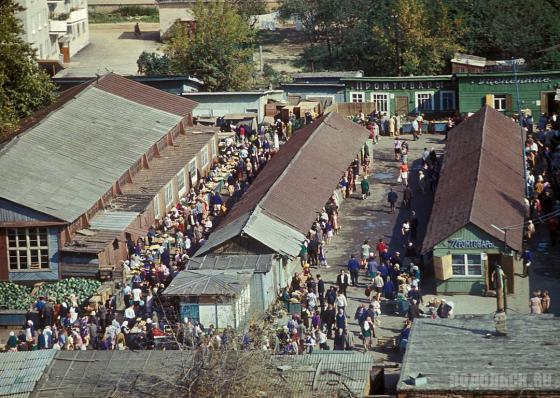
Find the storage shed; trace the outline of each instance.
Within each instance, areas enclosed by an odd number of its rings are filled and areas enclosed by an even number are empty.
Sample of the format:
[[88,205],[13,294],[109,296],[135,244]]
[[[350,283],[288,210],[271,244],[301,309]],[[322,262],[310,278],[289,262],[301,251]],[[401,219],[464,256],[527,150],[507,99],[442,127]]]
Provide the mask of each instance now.
[[206,328],[213,324],[215,328],[222,329],[228,327],[238,328],[251,318],[250,308],[251,292],[250,284],[252,275],[252,271],[220,270],[183,270],[177,275],[163,292],[163,296],[177,299],[181,318],[187,318],[192,321],[199,320]]

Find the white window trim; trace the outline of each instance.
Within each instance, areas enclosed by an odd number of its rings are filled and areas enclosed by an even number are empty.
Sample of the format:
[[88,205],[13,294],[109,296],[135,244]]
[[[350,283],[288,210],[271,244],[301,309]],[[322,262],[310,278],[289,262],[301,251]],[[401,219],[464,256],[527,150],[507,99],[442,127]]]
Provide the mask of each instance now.
[[[16,230],[16,247],[10,246],[9,237],[9,233],[6,233],[6,249],[8,272],[40,272],[51,271],[49,244],[50,241],[48,228],[44,227],[31,227],[27,228],[9,228]],[[20,260],[21,255],[18,254],[17,266],[16,270],[11,268],[10,257],[10,252],[15,250],[19,253],[25,251],[27,256],[28,261],[30,264],[31,250],[38,250],[39,252],[38,258],[39,262],[39,268],[20,269]],[[46,245],[41,245],[38,230],[41,228],[45,228],[47,232],[46,236],[47,240]],[[35,230],[37,234],[37,246],[30,246],[29,230]],[[48,267],[44,268],[41,267],[41,250],[46,250],[48,258]],[[19,235],[17,231],[21,229],[25,230],[26,239],[25,246],[20,247],[19,242]]]
[[[441,91],[440,92],[440,110],[445,111],[455,110],[456,108],[456,95],[455,91],[449,90],[443,90]],[[453,99],[452,106],[452,107],[448,109],[444,109],[442,106],[443,104],[443,98],[444,94],[451,94]]]
[[[374,97],[374,95],[382,95],[386,96],[387,100],[387,110],[385,111],[380,111],[382,112],[386,112],[388,116],[389,115],[390,115],[391,110],[390,106],[390,102],[391,96],[390,98],[390,93],[386,92],[372,92],[370,98],[372,103],[374,103],[375,102]],[[378,111],[377,108],[376,111]]]
[[[501,112],[505,112],[507,109],[507,94],[494,94],[493,97],[493,101],[494,109],[497,111]],[[503,108],[497,108],[496,106],[496,102],[497,98],[502,104],[503,102]]]
[[153,201],[154,211],[154,218],[156,219],[160,219],[161,215],[161,206],[160,201],[159,194],[155,196]]
[[[465,266],[464,264],[466,274],[465,275],[453,274],[452,277],[455,278],[472,278],[483,277],[484,275],[484,266],[482,253],[463,253],[462,256],[463,254],[465,261]],[[481,274],[479,275],[472,275],[468,274],[468,263],[466,257],[466,256],[470,254],[471,255],[478,255],[480,256],[480,260]],[[455,255],[461,255],[460,253],[455,253]],[[451,265],[453,268],[453,261],[451,261]]]
[[[165,187],[164,193],[165,205],[166,208],[172,205],[173,203],[173,186],[172,182],[169,182]],[[171,195],[167,195],[170,191]],[[167,197],[170,196],[170,198]]]
[[[434,91],[417,91],[415,94],[415,109],[419,112],[429,110],[433,111],[434,109],[435,103],[435,98]],[[432,98],[431,103],[431,109],[419,109],[419,95],[424,95],[422,94],[427,94],[431,95]]]
[[[351,103],[365,103],[366,101],[366,96],[364,91],[350,91],[349,94],[349,99]],[[353,100],[353,96],[354,94],[358,94],[362,96],[363,101],[361,102],[354,102]]]
[[[178,195],[181,196],[186,192],[186,186],[185,171],[183,167],[176,175],[177,181]],[[183,186],[181,189],[179,182],[182,179]]]
[[[196,185],[197,181],[197,171],[196,173],[197,167],[197,163],[196,159],[197,158],[193,159],[189,162],[188,167],[189,180],[190,180],[192,186]],[[191,174],[191,170],[193,163],[194,165],[194,174],[195,175]]]
[[[205,147],[201,149],[200,155],[201,161],[201,166],[202,168],[206,167],[209,163],[209,153],[208,146],[205,146]],[[206,154],[205,158],[205,160],[203,154],[205,153]]]

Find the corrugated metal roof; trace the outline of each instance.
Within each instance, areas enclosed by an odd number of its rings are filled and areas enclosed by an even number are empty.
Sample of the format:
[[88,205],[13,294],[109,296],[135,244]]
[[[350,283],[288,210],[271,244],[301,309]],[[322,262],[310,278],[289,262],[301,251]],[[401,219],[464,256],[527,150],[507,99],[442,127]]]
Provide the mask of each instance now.
[[[141,397],[154,395],[171,385],[178,383],[181,372],[167,371],[169,369],[177,369],[190,364],[194,356],[189,351],[105,351],[89,350],[87,351],[58,351],[47,372],[44,373],[30,397],[35,398],[74,398],[125,397]],[[159,387],[154,386],[159,383]]]
[[[469,315],[457,316],[453,319],[433,319],[425,318],[415,319],[411,331],[397,389],[403,392],[417,392],[429,397],[430,391],[437,392],[471,391],[461,396],[483,396],[482,391],[503,391],[523,391],[522,396],[532,395],[526,391],[553,391],[557,393],[560,389],[560,370],[557,365],[560,361],[560,320],[551,315],[524,315],[508,314],[507,324],[508,336],[487,338],[487,334],[493,335],[495,331],[492,315]],[[506,382],[494,385],[490,383],[476,385],[482,375],[506,377]],[[427,384],[420,386],[414,386],[407,383],[411,376],[417,376],[419,372],[427,377]],[[515,382],[507,383],[507,377],[524,374],[529,384],[521,386]],[[468,382],[463,386],[458,384],[459,380]],[[473,383],[469,385],[468,381],[471,376]],[[506,396],[513,396],[510,394],[501,392]]]
[[129,100],[146,106],[183,117],[187,117],[198,104],[196,102],[155,88],[123,77],[113,73],[108,73],[92,83],[97,88]]
[[374,356],[370,353],[344,353],[333,351],[309,355],[279,356],[274,357],[273,361],[275,365],[282,366],[284,370],[278,372],[283,376],[279,379],[277,392],[274,397],[285,397],[285,385],[290,385],[290,392],[294,392],[291,396],[302,398],[311,398],[327,396],[331,397],[342,396],[363,397],[370,394],[366,389],[369,384],[371,370],[374,365]]
[[270,271],[274,260],[274,255],[269,254],[267,255],[226,255],[214,256],[194,257],[189,260],[186,266],[186,270],[250,270],[259,273],[266,273]]
[[210,295],[237,296],[250,282],[252,276],[252,272],[215,270],[204,269],[199,271],[189,270],[180,271],[164,291],[162,295],[171,296],[191,296]]
[[96,214],[89,222],[89,228],[95,230],[122,231],[126,229],[130,224],[133,221],[138,217],[140,213],[136,212],[118,211],[101,211]]
[[181,121],[182,117],[133,102],[90,86],[75,98],[45,118],[42,122],[10,142],[0,154],[0,184],[3,188],[0,195],[7,199],[66,221],[71,222],[87,211],[151,146],[166,134]]
[[[471,223],[501,242],[505,234],[491,226],[495,225],[499,227],[522,224],[524,220],[524,209],[523,204],[524,192],[523,159],[521,154],[522,140],[519,125],[492,108],[485,106],[482,110],[452,129],[449,134],[441,172],[432,212],[423,244],[422,250],[427,251],[460,229]],[[507,245],[519,252],[522,247],[522,229],[514,229],[507,233]]]
[[0,353],[0,396],[7,396],[11,398],[19,397],[24,398],[28,397],[30,392],[32,392],[37,382],[41,377],[45,369],[51,362],[56,351],[52,350],[38,350],[40,351],[20,352],[14,352]]
[[[277,253],[295,258],[299,253],[301,249],[301,244],[305,238],[305,235],[291,227],[281,222],[276,218],[267,214],[258,206],[244,228],[244,232],[256,240],[271,248]],[[310,221],[309,226],[312,226]]]

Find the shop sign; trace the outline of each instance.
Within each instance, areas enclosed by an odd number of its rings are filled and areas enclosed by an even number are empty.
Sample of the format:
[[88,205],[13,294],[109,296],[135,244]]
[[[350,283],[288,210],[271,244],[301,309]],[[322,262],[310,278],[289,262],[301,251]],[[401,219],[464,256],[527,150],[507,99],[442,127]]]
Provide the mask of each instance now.
[[487,249],[496,247],[491,240],[468,240],[460,238],[455,238],[447,241],[450,249]]
[[514,84],[518,83],[519,84],[531,84],[548,83],[552,80],[549,77],[539,78],[507,79],[508,78],[496,79],[482,79],[478,81],[473,80],[471,83],[473,85],[477,84],[480,85],[495,85]]
[[416,90],[437,89],[441,89],[445,87],[445,82],[441,81],[412,81],[390,82],[370,82],[356,81],[351,84],[351,90],[380,90],[384,91],[393,90]]

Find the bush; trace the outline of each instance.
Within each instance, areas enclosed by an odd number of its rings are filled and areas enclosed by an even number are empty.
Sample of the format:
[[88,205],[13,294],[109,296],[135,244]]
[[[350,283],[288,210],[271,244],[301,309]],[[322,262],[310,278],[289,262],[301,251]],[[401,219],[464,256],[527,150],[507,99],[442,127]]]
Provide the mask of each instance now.
[[116,14],[124,17],[147,16],[159,16],[157,8],[153,7],[126,6],[123,6],[112,12],[112,14]]

